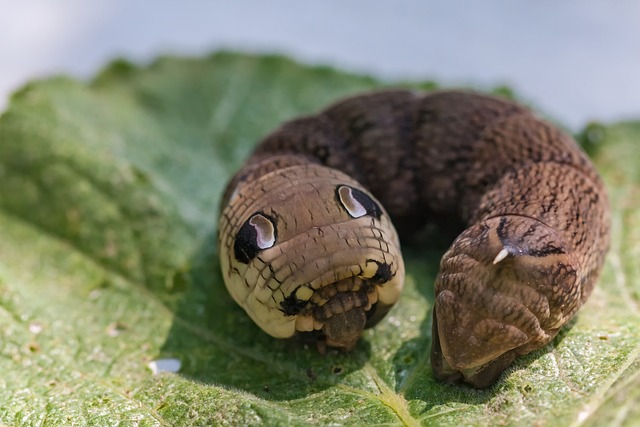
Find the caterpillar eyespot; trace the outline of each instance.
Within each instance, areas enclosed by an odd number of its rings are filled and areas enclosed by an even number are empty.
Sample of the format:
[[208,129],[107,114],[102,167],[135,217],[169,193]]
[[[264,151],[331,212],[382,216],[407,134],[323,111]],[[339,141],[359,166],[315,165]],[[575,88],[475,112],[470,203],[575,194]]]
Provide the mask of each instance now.
[[452,217],[466,225],[442,258],[436,282],[433,312],[431,360],[435,377],[451,382],[463,381],[479,388],[491,385],[515,358],[547,345],[587,299],[597,279],[609,245],[609,209],[606,191],[592,164],[570,136],[535,116],[530,110],[511,101],[464,91],[446,91],[422,94],[399,90],[364,94],[341,101],[317,114],[289,121],[261,141],[250,158],[230,182],[222,202],[219,230],[220,257],[225,284],[233,298],[266,333],[281,339],[305,333],[317,338],[319,350],[327,346],[351,350],[365,329],[378,323],[398,300],[404,281],[404,268],[398,235],[392,220],[408,235],[435,218]]
[[234,255],[236,260],[242,263],[247,264],[262,250],[270,248],[275,244],[276,238],[276,227],[272,220],[261,213],[256,213],[247,220],[239,229],[236,234],[234,245]]
[[337,197],[341,205],[342,205],[352,218],[358,218],[367,215],[371,216],[377,219],[382,215],[382,211],[379,205],[363,191],[342,184],[341,186],[337,187]]

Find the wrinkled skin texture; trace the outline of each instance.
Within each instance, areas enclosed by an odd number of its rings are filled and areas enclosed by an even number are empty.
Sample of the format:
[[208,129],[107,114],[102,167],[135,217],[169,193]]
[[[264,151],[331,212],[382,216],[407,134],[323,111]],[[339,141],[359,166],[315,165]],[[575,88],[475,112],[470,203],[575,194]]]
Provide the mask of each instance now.
[[[594,287],[609,244],[609,207],[604,187],[592,164],[570,136],[536,117],[530,110],[510,101],[469,92],[445,91],[423,95],[405,91],[387,91],[357,96],[338,103],[318,114],[290,121],[265,138],[229,184],[223,201],[219,239],[225,283],[234,298],[266,333],[283,338],[299,333],[313,334],[322,350],[325,345],[353,349],[362,331],[378,322],[397,300],[402,286],[404,271],[397,235],[390,217],[404,237],[437,218],[456,218],[466,226],[443,256],[436,281],[431,358],[435,377],[451,382],[463,381],[479,388],[490,386],[516,357],[546,346],[584,303]],[[264,227],[244,224],[261,211],[274,225],[260,217],[252,221]]]

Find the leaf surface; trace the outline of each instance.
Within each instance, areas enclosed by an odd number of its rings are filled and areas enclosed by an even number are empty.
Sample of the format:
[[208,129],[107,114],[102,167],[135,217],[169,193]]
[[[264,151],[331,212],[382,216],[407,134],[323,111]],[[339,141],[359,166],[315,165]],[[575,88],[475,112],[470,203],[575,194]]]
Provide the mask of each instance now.
[[[429,361],[431,311],[434,278],[446,241],[429,248],[406,249],[408,280],[399,305],[347,355],[331,351],[324,355],[298,342],[274,340],[261,332],[227,294],[220,274],[215,243],[219,199],[229,176],[239,167],[257,140],[288,118],[311,113],[344,96],[389,85],[384,82],[323,67],[304,66],[281,57],[220,53],[203,59],[163,58],[144,68],[116,61],[89,84],[58,77],[30,84],[15,95],[0,121],[0,373],[0,423],[12,425],[306,425],[310,423],[340,425],[527,425],[632,424],[640,420],[640,267],[640,156],[636,142],[640,137],[640,122],[590,126],[580,135],[607,182],[613,206],[613,245],[598,288],[572,324],[548,347],[520,359],[496,386],[484,391],[442,384],[432,378]],[[178,373],[152,373],[149,362],[167,358],[181,361]],[[427,90],[435,86],[428,82],[406,86]]]

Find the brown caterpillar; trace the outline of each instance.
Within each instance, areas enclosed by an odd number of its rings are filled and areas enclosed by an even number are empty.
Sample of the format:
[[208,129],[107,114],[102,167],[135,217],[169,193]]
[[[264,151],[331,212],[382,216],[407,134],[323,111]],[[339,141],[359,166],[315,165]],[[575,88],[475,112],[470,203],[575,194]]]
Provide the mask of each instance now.
[[489,387],[516,357],[547,345],[591,294],[609,244],[609,210],[604,186],[591,163],[572,138],[514,102],[471,92],[445,91],[423,95],[405,91],[386,91],[348,98],[315,115],[289,121],[264,139],[229,184],[223,200],[219,231],[219,244],[223,275],[229,292],[263,330],[275,337],[286,338],[298,333],[314,334],[321,345],[353,349],[363,330],[377,323],[398,299],[405,274],[399,242],[390,216],[403,234],[411,233],[433,218],[446,216],[460,220],[467,226],[443,256],[435,287],[431,360],[436,377],[452,382],[465,381],[476,387]]

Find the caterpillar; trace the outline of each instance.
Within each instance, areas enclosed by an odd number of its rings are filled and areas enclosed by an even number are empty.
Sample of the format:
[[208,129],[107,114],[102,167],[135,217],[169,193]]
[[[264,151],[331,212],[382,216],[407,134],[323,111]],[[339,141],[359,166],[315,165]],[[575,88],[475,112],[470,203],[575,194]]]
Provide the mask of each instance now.
[[439,91],[421,94],[406,90],[390,90],[349,97],[318,113],[288,121],[263,139],[228,185],[222,200],[218,239],[222,272],[229,294],[267,334],[281,339],[304,333],[316,341],[321,351],[328,346],[351,351],[364,330],[380,321],[400,297],[405,273],[400,242],[430,221],[459,222],[464,228],[442,257],[436,281],[432,321],[431,363],[435,377],[453,383],[464,382],[478,388],[491,386],[516,357],[546,346],[591,295],[609,245],[609,206],[605,188],[592,163],[571,136],[535,115],[531,110],[510,100],[467,91]]

